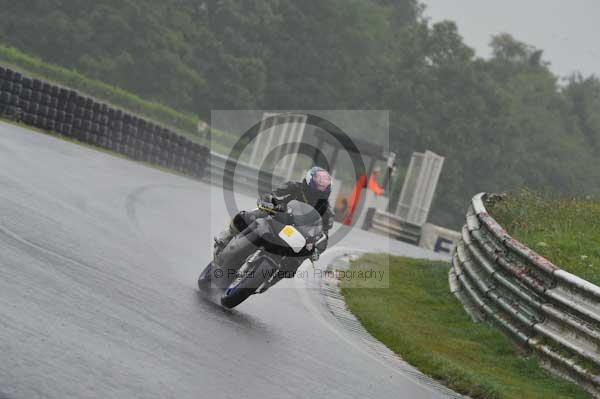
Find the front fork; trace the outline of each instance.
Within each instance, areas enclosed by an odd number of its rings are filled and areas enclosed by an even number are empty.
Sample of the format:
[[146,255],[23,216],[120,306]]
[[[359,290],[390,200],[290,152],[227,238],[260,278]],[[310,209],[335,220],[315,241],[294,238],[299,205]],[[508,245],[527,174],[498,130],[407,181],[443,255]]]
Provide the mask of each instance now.
[[234,278],[231,282],[229,286],[236,286],[242,282],[246,277],[246,275],[251,268],[254,263],[262,253],[263,249],[259,249],[249,256],[239,269],[238,269]]
[[[274,271],[273,275],[258,288],[256,293],[259,294],[263,293],[284,278],[281,273],[282,266],[288,258],[287,256],[283,256],[278,263],[278,268]],[[311,262],[313,268],[314,270],[314,263],[312,259],[308,258]],[[302,263],[301,261],[297,266],[296,269],[299,268]],[[296,258],[292,258],[292,260],[294,259]]]

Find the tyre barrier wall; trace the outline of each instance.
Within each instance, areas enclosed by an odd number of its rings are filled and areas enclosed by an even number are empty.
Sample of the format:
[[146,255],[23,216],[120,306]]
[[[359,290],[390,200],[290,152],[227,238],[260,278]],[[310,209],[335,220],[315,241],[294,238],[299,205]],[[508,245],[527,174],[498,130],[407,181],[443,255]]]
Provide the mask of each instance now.
[[16,71],[0,66],[0,115],[43,130],[122,154],[132,159],[158,165],[192,177],[200,178],[204,176],[209,156],[209,149],[154,123],[81,94],[76,91],[51,84],[42,80],[29,78]]
[[546,368],[582,386],[595,397],[600,398],[600,288],[559,268],[510,236],[487,212],[484,203],[494,199],[498,196],[481,193],[474,197],[466,216],[466,224],[462,230],[462,239],[458,242],[449,274],[450,289],[476,321],[492,322],[524,348],[536,354]]

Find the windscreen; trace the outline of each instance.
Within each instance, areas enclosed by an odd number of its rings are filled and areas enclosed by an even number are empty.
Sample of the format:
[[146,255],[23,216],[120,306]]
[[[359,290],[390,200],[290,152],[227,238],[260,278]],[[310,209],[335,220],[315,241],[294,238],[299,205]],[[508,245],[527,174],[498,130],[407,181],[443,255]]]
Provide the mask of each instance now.
[[320,214],[310,205],[300,201],[294,200],[288,203],[288,214],[291,214],[291,220],[295,227],[303,233],[307,238],[316,236],[322,232],[322,220]]

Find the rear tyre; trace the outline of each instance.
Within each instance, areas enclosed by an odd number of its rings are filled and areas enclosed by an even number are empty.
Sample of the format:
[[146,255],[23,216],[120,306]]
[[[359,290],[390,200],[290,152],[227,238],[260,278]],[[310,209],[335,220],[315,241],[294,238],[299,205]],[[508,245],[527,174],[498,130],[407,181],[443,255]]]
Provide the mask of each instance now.
[[205,268],[201,273],[198,279],[198,286],[200,290],[204,291],[211,287],[211,277],[213,265],[213,264],[212,260]]

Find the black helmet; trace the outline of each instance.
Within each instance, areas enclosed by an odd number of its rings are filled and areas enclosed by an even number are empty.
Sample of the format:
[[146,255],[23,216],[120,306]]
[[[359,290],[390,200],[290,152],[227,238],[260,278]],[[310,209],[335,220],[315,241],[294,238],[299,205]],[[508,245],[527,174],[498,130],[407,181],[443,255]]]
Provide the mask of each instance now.
[[306,185],[309,196],[315,198],[328,198],[331,192],[332,185],[331,182],[331,177],[328,171],[318,166],[315,166],[307,171],[304,181]]

